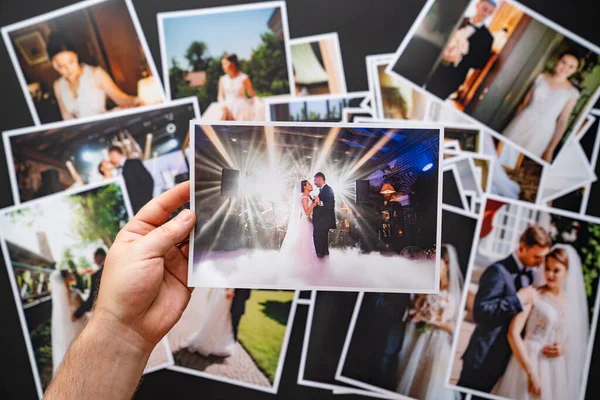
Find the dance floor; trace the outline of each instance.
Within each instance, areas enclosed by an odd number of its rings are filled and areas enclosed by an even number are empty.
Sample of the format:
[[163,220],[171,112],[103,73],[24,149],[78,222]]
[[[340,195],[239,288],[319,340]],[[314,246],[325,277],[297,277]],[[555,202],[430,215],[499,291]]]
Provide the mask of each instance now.
[[376,253],[362,254],[356,249],[346,250],[330,249],[330,256],[311,263],[299,263],[295,259],[287,257],[275,250],[253,249],[242,249],[234,251],[213,251],[200,260],[195,257],[193,271],[189,282],[190,286],[209,287],[261,288],[299,289],[343,290],[348,289],[372,291],[403,292],[433,291],[437,290],[437,285],[434,260],[410,260],[397,255]]

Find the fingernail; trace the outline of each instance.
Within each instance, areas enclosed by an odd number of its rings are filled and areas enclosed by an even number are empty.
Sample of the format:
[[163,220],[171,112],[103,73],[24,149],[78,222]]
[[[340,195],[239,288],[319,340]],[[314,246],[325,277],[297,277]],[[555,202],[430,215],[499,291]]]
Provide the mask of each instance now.
[[178,214],[176,218],[180,221],[182,222],[186,222],[190,220],[192,216],[192,212],[190,210],[186,209],[184,209]]

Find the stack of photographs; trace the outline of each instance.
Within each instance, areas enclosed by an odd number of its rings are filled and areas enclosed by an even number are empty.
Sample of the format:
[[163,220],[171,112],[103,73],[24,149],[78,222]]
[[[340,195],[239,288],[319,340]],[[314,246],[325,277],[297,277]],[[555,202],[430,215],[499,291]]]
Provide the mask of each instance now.
[[[2,35],[35,125],[2,132],[14,205],[0,211],[0,242],[29,355],[38,394],[41,398],[71,343],[84,328],[93,308],[104,260],[119,230],[151,199],[189,179],[192,197],[186,206],[197,214],[191,237],[187,286],[196,288],[180,320],[154,350],[144,373],[165,369],[273,395],[280,393],[284,368],[298,368],[296,384],[322,391],[327,397],[349,395],[389,399],[463,399],[584,398],[598,316],[600,217],[596,204],[600,111],[592,108],[600,96],[600,49],[514,0],[428,0],[395,53],[367,55],[364,63],[369,90],[356,90],[346,81],[341,39],[336,32],[290,38],[285,1],[162,12],[156,15],[162,72],[159,76],[131,0],[89,0],[2,28]],[[286,354],[293,328],[303,337],[301,352]]]

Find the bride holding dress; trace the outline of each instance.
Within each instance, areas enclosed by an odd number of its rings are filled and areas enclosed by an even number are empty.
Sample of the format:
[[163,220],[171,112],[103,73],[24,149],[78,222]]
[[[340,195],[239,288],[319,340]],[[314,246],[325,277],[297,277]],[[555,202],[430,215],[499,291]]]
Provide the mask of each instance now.
[[502,134],[530,152],[548,162],[552,160],[553,154],[564,135],[571,115],[579,97],[579,90],[568,80],[578,69],[580,65],[580,59],[574,52],[566,51],[559,58],[552,73],[541,73],[535,80],[518,109],[516,115],[505,129]]
[[221,106],[221,120],[247,121],[259,121],[265,119],[265,111],[264,104],[261,99],[257,97],[250,79],[247,74],[240,71],[238,58],[236,54],[230,54],[223,57],[221,61],[222,68],[225,73],[219,80],[218,87],[218,101]]

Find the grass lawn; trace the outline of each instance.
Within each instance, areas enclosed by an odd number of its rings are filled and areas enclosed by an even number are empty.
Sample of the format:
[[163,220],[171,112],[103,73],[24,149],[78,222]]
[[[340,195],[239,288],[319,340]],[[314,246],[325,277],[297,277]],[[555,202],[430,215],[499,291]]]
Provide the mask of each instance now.
[[272,384],[274,379],[284,338],[288,316],[294,295],[294,291],[253,290],[250,297],[246,303],[246,309],[239,326],[238,339]]

